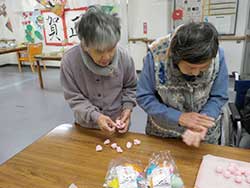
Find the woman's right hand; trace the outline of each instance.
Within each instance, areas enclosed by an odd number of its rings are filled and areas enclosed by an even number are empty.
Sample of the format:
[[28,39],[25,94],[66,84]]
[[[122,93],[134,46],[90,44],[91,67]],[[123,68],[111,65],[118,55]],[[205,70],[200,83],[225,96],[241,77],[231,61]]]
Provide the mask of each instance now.
[[195,112],[189,112],[187,113],[182,113],[179,119],[179,124],[184,127],[186,127],[194,131],[201,132],[205,130],[203,129],[207,129],[213,127],[215,124],[215,119],[204,114],[200,114]]
[[183,133],[182,138],[183,142],[189,146],[199,147],[200,144],[203,139],[204,141],[207,132],[207,128],[205,131],[206,132],[196,132],[189,129],[188,129]]
[[116,126],[115,122],[113,122],[111,118],[102,114],[98,117],[97,122],[97,123],[99,127],[101,130],[109,135],[111,135],[115,133]]

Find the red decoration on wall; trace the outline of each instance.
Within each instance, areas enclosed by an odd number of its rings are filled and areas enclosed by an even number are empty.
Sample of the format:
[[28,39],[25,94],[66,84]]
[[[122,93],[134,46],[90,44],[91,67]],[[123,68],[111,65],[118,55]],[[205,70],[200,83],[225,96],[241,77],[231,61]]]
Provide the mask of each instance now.
[[143,25],[143,33],[146,34],[147,34],[147,29],[148,31],[147,26],[147,22],[144,22]]
[[181,9],[176,9],[172,14],[173,21],[174,20],[181,20],[183,17],[183,10]]

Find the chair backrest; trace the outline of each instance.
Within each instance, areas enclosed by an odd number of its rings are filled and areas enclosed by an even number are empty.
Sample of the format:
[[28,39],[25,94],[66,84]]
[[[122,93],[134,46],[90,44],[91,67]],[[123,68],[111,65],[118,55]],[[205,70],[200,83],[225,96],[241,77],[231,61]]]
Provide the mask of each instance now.
[[28,54],[30,61],[35,61],[35,60],[34,56],[37,55],[42,54],[43,44],[41,43],[37,43],[35,44],[28,44]]
[[250,87],[250,80],[235,80],[235,86],[234,90],[236,91],[236,96],[235,103],[238,109],[241,110],[243,108],[244,104],[245,94],[246,96],[247,91]]

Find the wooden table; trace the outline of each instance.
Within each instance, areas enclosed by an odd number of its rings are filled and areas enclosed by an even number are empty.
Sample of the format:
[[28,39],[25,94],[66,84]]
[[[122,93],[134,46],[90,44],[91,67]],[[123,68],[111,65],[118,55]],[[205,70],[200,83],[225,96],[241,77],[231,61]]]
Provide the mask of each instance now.
[[61,61],[61,59],[62,57],[58,55],[53,55],[44,54],[40,55],[37,55],[35,56],[37,65],[38,75],[40,86],[41,90],[42,89],[44,88],[43,77],[42,79],[42,74],[40,66],[40,62],[43,61]]
[[3,54],[11,53],[20,51],[27,50],[27,46],[21,46],[21,47],[7,48],[0,48],[0,55]]
[[[27,46],[23,46],[25,45],[17,47],[9,48],[0,48],[0,55],[3,54],[11,53],[15,52],[19,52],[22,51],[27,50]],[[20,53],[17,53],[17,57],[19,60],[20,57]],[[20,70],[20,66],[19,68],[20,65],[18,63],[18,67]]]
[[105,137],[101,131],[85,129],[81,127],[72,125],[61,125],[42,138],[37,141],[0,166],[0,188],[25,188],[68,188],[71,183],[75,184],[80,188],[101,188],[103,184],[110,160],[122,156],[141,160],[144,166],[146,165],[150,156],[155,152],[162,150],[170,150],[174,158],[178,168],[187,188],[193,187],[196,177],[203,155],[210,154],[250,162],[250,150],[239,149],[235,148],[204,144],[198,149],[189,147],[177,140],[167,139],[161,139],[140,134],[129,133],[124,136],[113,138],[111,139],[123,147],[127,141],[137,138],[141,140],[142,144],[120,154],[106,146],[102,152],[96,152],[95,149],[96,144],[100,144],[104,141]]

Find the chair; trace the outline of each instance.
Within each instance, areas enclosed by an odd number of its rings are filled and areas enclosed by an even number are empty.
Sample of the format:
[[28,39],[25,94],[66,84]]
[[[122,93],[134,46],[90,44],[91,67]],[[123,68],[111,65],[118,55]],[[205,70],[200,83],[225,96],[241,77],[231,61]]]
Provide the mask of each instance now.
[[229,103],[229,107],[231,112],[232,126],[232,146],[234,146],[239,147],[240,145],[241,137],[242,139],[243,124],[242,124],[244,120],[242,114],[242,109],[244,108],[245,100],[244,102],[245,98],[247,92],[250,87],[250,80],[240,80],[239,77],[238,73],[236,73],[234,74],[235,78],[235,84],[234,89],[236,93],[235,102],[233,103]]
[[[29,62],[30,64],[30,65],[32,72],[35,72],[35,63],[36,59],[33,57],[36,55],[42,54],[42,52],[43,44],[41,43],[37,43],[35,44],[28,44],[27,51],[18,52],[18,66],[19,72],[22,72],[22,68],[21,66],[23,62]],[[43,62],[44,70],[46,70],[46,67],[45,62]]]

